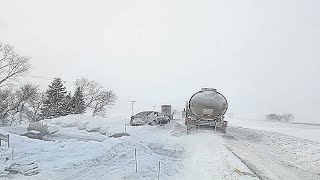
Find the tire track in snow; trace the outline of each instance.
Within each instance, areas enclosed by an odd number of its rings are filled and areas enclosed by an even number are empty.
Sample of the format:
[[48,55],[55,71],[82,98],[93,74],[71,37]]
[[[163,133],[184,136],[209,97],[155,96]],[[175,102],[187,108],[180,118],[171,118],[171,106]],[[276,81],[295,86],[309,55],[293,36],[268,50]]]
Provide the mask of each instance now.
[[217,179],[257,179],[249,169],[236,157],[224,146],[224,140],[219,134],[214,132],[210,130],[200,130],[188,135],[182,136],[181,140],[185,145],[186,150],[185,157],[183,162],[184,168],[175,179],[182,179],[186,180],[203,179],[209,180],[210,179],[214,180]]
[[258,170],[256,166],[248,161],[248,160],[243,159],[245,158],[239,157],[241,156],[234,151],[236,150],[233,150],[230,146],[226,145],[225,145],[228,150],[230,150],[230,153],[231,151],[233,155],[237,157],[240,161],[248,167],[252,173],[261,180],[271,180],[271,179],[264,175],[263,174],[260,170]]
[[[305,179],[319,179],[319,175],[316,174],[311,171],[306,170],[294,165],[293,159],[288,158],[283,154],[284,152],[287,156],[290,151],[282,151],[283,146],[282,143],[288,146],[295,146],[294,142],[300,142],[298,141],[288,141],[288,139],[293,138],[297,139],[297,138],[272,132],[263,131],[237,127],[238,128],[230,127],[228,133],[224,137],[227,143],[226,147],[248,166],[254,172],[262,179],[268,179],[283,180],[290,179],[294,180]],[[300,149],[302,147],[296,147]],[[308,141],[303,141],[306,143]]]

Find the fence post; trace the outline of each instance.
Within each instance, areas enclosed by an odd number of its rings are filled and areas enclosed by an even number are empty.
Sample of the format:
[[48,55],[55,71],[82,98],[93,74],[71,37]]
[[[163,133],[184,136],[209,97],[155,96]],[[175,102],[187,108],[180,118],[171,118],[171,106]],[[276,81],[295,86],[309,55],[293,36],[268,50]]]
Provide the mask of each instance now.
[[217,122],[215,120],[215,131],[217,131]]
[[125,134],[126,132],[126,126],[127,124],[125,119],[125,121]]
[[[10,144],[9,134],[7,135],[8,137],[8,143],[7,141],[8,149]],[[1,145],[1,144],[0,143],[0,145]]]
[[12,147],[12,160],[14,160],[14,147]]
[[135,147],[135,170],[137,174],[137,169],[138,171],[137,166],[138,166],[137,161],[137,151]]
[[158,180],[160,180],[160,174],[161,166],[161,162],[159,160],[159,164],[158,175]]

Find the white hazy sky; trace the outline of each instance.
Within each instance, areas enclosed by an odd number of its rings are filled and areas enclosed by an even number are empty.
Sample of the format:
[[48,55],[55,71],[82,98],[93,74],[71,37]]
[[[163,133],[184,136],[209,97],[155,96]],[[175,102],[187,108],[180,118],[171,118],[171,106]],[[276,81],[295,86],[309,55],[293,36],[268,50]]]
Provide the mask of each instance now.
[[77,0],[67,1],[57,0],[53,1],[37,0],[0,0],[0,41],[14,45],[22,53],[31,57],[32,69],[29,75],[23,80],[40,83],[44,90],[54,77],[60,77],[67,82],[68,90],[73,90],[72,83],[75,79],[83,76],[97,81],[116,92],[119,98],[116,105],[111,112],[129,117],[131,109],[130,100],[137,100],[135,110],[151,110],[155,105],[158,110],[161,104],[171,104],[178,109],[182,109],[187,99],[202,87],[215,87],[229,99],[230,112],[239,113],[255,113],[262,114],[274,112],[279,113],[290,112],[296,114],[298,118],[306,121],[320,119],[319,111],[320,105],[320,0],[222,0],[218,1],[210,0],[99,0],[91,1]]

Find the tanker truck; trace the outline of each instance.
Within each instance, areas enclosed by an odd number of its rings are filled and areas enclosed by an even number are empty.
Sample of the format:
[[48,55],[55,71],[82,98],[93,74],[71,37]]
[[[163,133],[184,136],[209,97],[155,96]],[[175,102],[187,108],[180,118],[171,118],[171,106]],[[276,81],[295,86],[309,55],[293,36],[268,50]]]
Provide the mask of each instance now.
[[198,129],[203,127],[207,128],[211,128],[217,131],[226,133],[227,121],[224,120],[224,115],[228,108],[228,103],[225,97],[214,88],[202,88],[202,90],[197,92],[191,96],[190,100],[186,104],[185,119],[185,123],[187,126],[187,132],[193,129]]

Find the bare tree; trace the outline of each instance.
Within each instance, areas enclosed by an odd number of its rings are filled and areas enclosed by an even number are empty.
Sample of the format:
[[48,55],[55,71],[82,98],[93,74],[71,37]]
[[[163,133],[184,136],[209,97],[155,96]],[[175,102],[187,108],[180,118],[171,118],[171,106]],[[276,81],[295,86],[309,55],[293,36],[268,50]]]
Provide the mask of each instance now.
[[[38,93],[38,86],[31,84],[26,84],[18,89],[15,93],[16,98],[16,103],[18,104],[18,108],[17,111],[19,114],[19,120],[20,124],[26,114],[26,113],[28,109],[27,104],[30,99],[36,98],[36,97]],[[27,118],[26,116],[25,118]]]
[[1,126],[4,126],[8,124],[8,119],[7,119],[9,115],[10,110],[14,109],[15,108],[11,106],[13,105],[11,104],[13,100],[12,101],[13,97],[12,91],[11,89],[7,89],[3,90],[0,89],[0,120]]
[[31,67],[29,62],[30,58],[25,56],[23,56],[17,53],[14,47],[8,44],[4,44],[0,43],[0,87],[2,87],[8,85],[12,81],[25,74],[30,68]]
[[13,122],[17,120],[21,123],[24,117],[25,113],[27,109],[26,105],[27,101],[35,95],[37,91],[37,86],[31,85],[32,84],[27,84],[14,91],[14,92],[10,89],[8,88],[4,90],[0,90],[0,96],[1,100],[0,105],[1,112],[0,115],[0,119],[2,123],[2,125],[12,125]]
[[92,116],[95,117],[93,116],[99,115],[104,117],[106,112],[107,107],[111,105],[114,105],[114,103],[116,100],[116,96],[114,92],[110,90],[111,91],[106,91],[104,90],[98,93],[100,94],[96,97],[91,106],[91,108],[93,112]]
[[85,108],[86,108],[90,107],[97,97],[103,88],[99,83],[93,80],[89,80],[85,78],[79,78],[81,79],[77,79],[75,83],[76,88],[78,88],[79,87],[81,92],[82,92],[84,98],[86,105],[85,103]]
[[40,92],[38,86],[34,86],[35,89],[34,93],[27,101],[27,105],[26,116],[28,120],[32,122],[36,122],[40,120],[41,118],[41,108],[43,104],[45,98],[45,94],[42,92]]
[[105,116],[106,110],[109,106],[113,105],[116,100],[116,94],[111,90],[105,90],[102,85],[101,85],[97,82],[93,80],[89,80],[85,78],[81,78],[76,80],[75,85],[77,88],[79,87],[82,93],[86,104],[85,105],[86,108],[90,108],[92,111],[92,115],[93,117],[97,115],[104,116]]
[[282,119],[281,115],[280,115],[273,113],[272,114],[268,114],[264,117],[268,120],[279,121]]
[[274,114],[267,114],[266,117],[267,120],[271,120],[280,121],[289,122],[293,120],[294,119],[294,115],[290,113],[286,113],[282,115],[277,114],[273,113]]
[[6,88],[8,89],[3,90],[0,92],[1,100],[1,112],[0,119],[3,126],[10,125],[11,125],[15,118],[14,116],[19,112],[20,106],[20,102],[15,94],[12,90],[13,89]]
[[290,113],[286,113],[282,115],[282,120],[286,122],[289,122],[293,120],[294,119],[294,115]]

